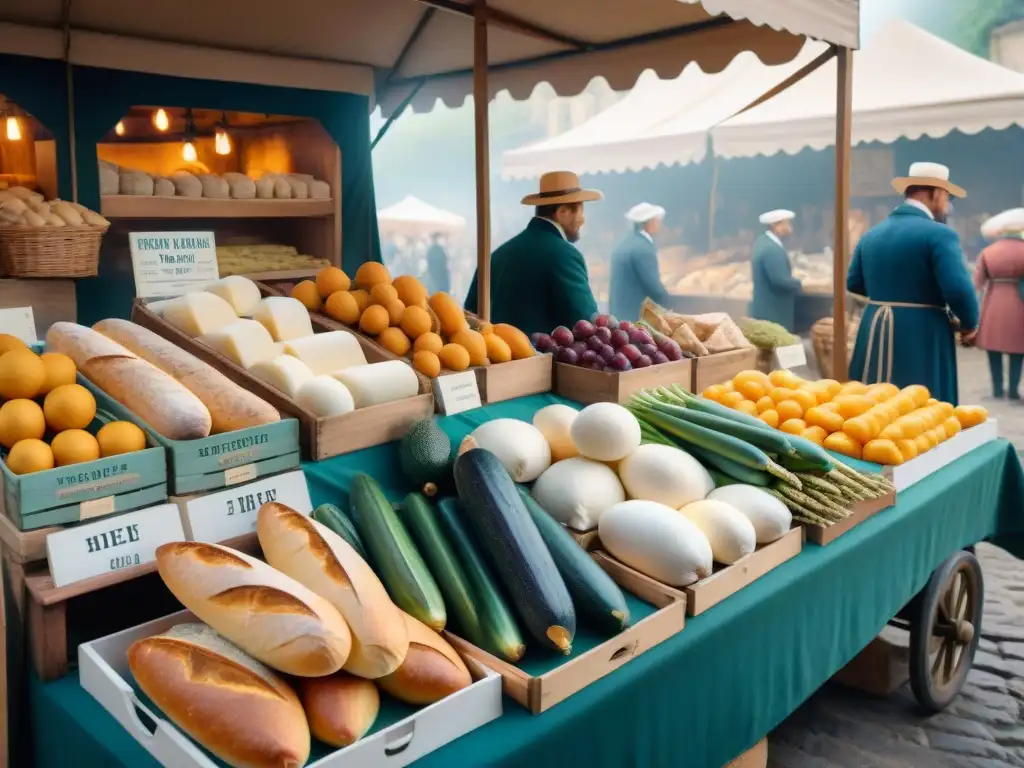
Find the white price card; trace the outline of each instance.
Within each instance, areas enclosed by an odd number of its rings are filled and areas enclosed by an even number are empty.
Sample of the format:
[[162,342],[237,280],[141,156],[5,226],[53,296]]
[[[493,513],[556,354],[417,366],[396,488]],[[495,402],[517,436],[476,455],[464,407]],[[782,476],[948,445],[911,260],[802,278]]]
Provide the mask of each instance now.
[[802,343],[775,348],[775,358],[777,363],[777,367],[786,369],[788,370],[805,366],[807,362],[805,349]]
[[129,234],[129,240],[137,297],[147,299],[167,298],[179,296],[200,289],[219,278],[214,232],[134,232]]
[[242,485],[236,485],[224,490],[200,496],[180,498],[176,499],[182,514],[182,522],[189,540],[216,543],[247,534],[255,532],[259,508],[265,503],[276,502],[283,504],[304,515],[309,515],[313,510],[304,474],[300,469],[267,477]]
[[164,543],[184,540],[184,534],[178,510],[173,504],[164,503],[159,505],[81,525],[48,535],[46,541],[50,573],[55,587],[61,587],[89,578],[149,563],[155,560],[155,550]]
[[15,336],[27,344],[32,344],[38,342],[37,331],[32,306],[26,307],[6,308],[0,309],[0,332]]
[[445,415],[453,415],[481,407],[482,403],[475,371],[465,371],[437,377],[433,379],[435,394],[438,402]]

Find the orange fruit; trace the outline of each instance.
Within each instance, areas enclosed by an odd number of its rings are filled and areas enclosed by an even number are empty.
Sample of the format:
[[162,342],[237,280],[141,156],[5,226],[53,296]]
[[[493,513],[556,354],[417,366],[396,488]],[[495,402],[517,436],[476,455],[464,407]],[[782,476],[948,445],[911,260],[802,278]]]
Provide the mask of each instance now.
[[348,291],[351,286],[351,281],[345,272],[341,269],[335,266],[328,266],[319,271],[316,276],[314,285],[320,297],[326,298],[338,291]]
[[370,293],[370,303],[386,306],[392,302],[399,300],[397,290],[391,285],[387,283],[378,283],[371,288]]
[[0,398],[7,400],[35,398],[46,381],[47,372],[44,364],[37,354],[25,346],[4,353],[0,358]]
[[804,415],[805,411],[802,405],[794,400],[788,399],[777,403],[776,409],[779,415],[780,420],[783,422],[793,419],[801,419]]
[[708,386],[703,392],[702,395],[705,399],[709,399],[715,402],[719,402],[721,398],[727,391],[724,386],[720,384]]
[[367,261],[363,263],[357,270],[354,281],[357,287],[362,289],[369,290],[375,285],[382,283],[391,284],[391,277],[389,271],[384,265],[378,262]]
[[0,444],[9,449],[19,442],[28,439],[40,439],[45,435],[46,425],[43,409],[34,401],[22,398],[7,401],[0,409]]
[[370,335],[377,335],[390,325],[390,316],[388,311],[385,307],[378,305],[368,306],[362,314],[359,321],[359,330]]
[[432,351],[422,350],[415,353],[413,357],[413,364],[415,369],[421,373],[429,377],[434,378],[440,374],[441,366],[439,356]]
[[397,292],[397,298],[403,302],[406,306],[417,306],[427,302],[427,290],[419,280],[411,275],[400,275],[394,279],[392,284]]
[[777,403],[787,400],[792,400],[793,389],[785,387],[776,387],[767,394]]
[[800,385],[802,380],[790,371],[782,369],[771,372],[768,376],[769,380],[775,387],[795,388]]
[[27,344],[19,338],[11,334],[4,333],[0,333],[0,357],[7,352],[17,349],[29,349]]
[[76,377],[77,369],[72,359],[66,355],[59,353],[48,352],[42,354],[40,358],[44,365],[46,372],[46,377],[37,395],[45,395],[58,386],[76,383]]
[[144,431],[133,423],[125,421],[112,421],[100,428],[96,435],[96,439],[100,449],[101,457],[106,457],[144,450],[146,446],[146,439]]
[[81,429],[67,429],[56,435],[51,442],[52,449],[56,466],[63,466],[96,460],[100,458],[100,448],[96,438],[89,433]]
[[402,315],[400,322],[401,329],[412,339],[417,339],[424,334],[430,332],[431,326],[431,319],[429,313],[424,309],[417,305],[407,305]]
[[812,393],[802,389],[797,389],[792,391],[792,395],[790,399],[800,404],[804,411],[816,406],[818,403],[816,396]]
[[732,408],[736,408],[739,404],[745,400],[744,396],[739,392],[726,392],[721,398],[719,402],[723,405]]
[[773,428],[777,428],[780,422],[780,418],[777,411],[769,409],[764,411],[759,414],[759,417],[764,423]]
[[861,458],[862,454],[862,445],[847,435],[843,432],[835,432],[827,437],[823,442],[823,447],[840,454],[854,458]]
[[800,433],[800,436],[820,446],[822,445],[829,433],[823,428],[819,426],[809,426]]
[[802,419],[796,418],[792,418],[783,422],[779,427],[780,430],[789,434],[800,435],[807,429],[807,425]]
[[918,454],[918,447],[915,440],[905,439],[901,439],[894,441],[898,451],[899,451],[904,462],[914,459]]
[[874,401],[862,394],[841,394],[834,401],[839,407],[839,412],[845,420],[859,416],[875,405]]
[[769,410],[775,410],[775,402],[767,395],[756,401],[756,408],[759,414]]
[[954,411],[954,415],[964,429],[979,425],[988,419],[988,413],[985,408],[978,406],[965,406],[957,406]]
[[901,394],[909,395],[913,400],[917,407],[924,407],[931,396],[929,390],[922,385],[911,385],[901,389]]
[[839,382],[833,379],[823,379],[816,382],[818,385],[823,386],[828,393],[829,393],[830,399],[835,397],[839,392],[842,386]]
[[758,412],[756,404],[750,400],[744,400],[736,406],[736,410],[751,416],[757,416]]
[[297,299],[310,311],[319,311],[322,305],[322,299],[315,283],[310,280],[306,280],[295,285],[291,292],[291,297]]
[[850,381],[840,386],[839,394],[846,395],[862,395],[867,391],[868,386],[861,382],[857,381]]
[[370,302],[370,296],[368,291],[360,289],[352,290],[350,292],[358,307],[360,315],[365,311]]
[[833,410],[821,405],[807,410],[804,416],[805,421],[812,426],[817,426],[823,428],[829,434],[841,430],[844,423],[843,417]]
[[438,355],[444,345],[442,338],[437,334],[431,332],[427,332],[416,338],[413,347],[413,352],[416,353],[423,351],[431,351],[434,355]]
[[9,470],[15,475],[19,475],[51,469],[55,466],[53,453],[49,445],[40,439],[28,438],[19,441],[12,447],[7,457],[6,464]]
[[58,433],[67,430],[83,430],[91,424],[96,414],[96,401],[91,392],[80,384],[67,384],[54,389],[44,398],[43,409],[47,425],[53,431]]
[[760,381],[752,380],[745,380],[738,383],[734,381],[734,385],[737,392],[741,393],[747,400],[756,402],[759,399],[767,394],[770,389],[770,384],[767,389]]
[[332,318],[347,325],[355,325],[359,320],[361,311],[354,295],[347,291],[336,291],[329,296],[326,302],[325,311]]

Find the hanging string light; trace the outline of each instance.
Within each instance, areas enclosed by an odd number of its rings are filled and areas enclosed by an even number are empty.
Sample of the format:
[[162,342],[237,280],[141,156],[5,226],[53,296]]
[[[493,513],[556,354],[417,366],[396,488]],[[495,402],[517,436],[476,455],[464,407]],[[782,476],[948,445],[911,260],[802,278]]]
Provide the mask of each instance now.
[[114,130],[116,135],[120,137],[125,135],[126,129],[123,120],[119,120],[116,124]]
[[153,123],[158,131],[165,132],[168,130],[170,123],[169,118],[166,112],[163,108],[159,108],[153,117]]
[[215,152],[219,155],[228,155],[232,152],[231,140],[228,131],[228,119],[226,113],[222,113],[221,121],[218,123],[215,134]]
[[190,108],[186,110],[186,123],[184,137],[184,143],[182,149],[182,157],[185,162],[194,163],[198,160],[197,151],[195,145],[196,131],[193,119],[192,111]]
[[13,141],[18,141],[22,139],[22,133],[20,124],[16,116],[12,114],[5,119],[5,134],[7,139]]

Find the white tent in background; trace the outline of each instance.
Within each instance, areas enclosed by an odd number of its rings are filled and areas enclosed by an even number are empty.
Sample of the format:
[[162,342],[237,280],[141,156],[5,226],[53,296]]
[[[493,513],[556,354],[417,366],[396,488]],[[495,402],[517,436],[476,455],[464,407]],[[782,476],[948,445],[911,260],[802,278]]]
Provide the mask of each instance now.
[[437,232],[451,233],[464,229],[466,222],[463,217],[428,204],[413,196],[408,196],[398,203],[378,211],[377,216],[380,229],[385,232],[413,236],[424,236]]
[[[1024,75],[978,57],[904,21],[896,19],[870,38],[862,49],[854,53],[852,144],[876,141],[890,143],[900,138],[941,137],[954,130],[973,135],[987,128],[1002,129],[1024,122]],[[711,132],[715,154],[725,158],[748,157],[781,153],[794,154],[806,148],[822,149],[835,143],[836,64],[833,60],[777,96],[723,123]]]
[[807,41],[798,56],[790,62],[774,66],[766,66],[751,52],[740,53],[721,73],[707,74],[696,64],[689,65],[677,79],[661,81],[653,71],[645,71],[633,89],[620,101],[579,126],[556,137],[503,153],[502,176],[511,179],[535,178],[552,169],[565,168],[578,173],[622,172],[701,161],[706,154],[708,132],[713,126],[734,115],[824,52],[828,46],[816,41]]

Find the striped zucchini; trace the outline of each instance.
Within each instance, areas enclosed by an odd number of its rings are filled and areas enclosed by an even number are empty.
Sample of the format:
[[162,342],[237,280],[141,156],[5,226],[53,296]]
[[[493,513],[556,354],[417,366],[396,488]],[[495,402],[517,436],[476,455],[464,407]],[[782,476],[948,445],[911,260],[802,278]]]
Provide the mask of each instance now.
[[363,560],[369,562],[367,551],[353,524],[339,507],[333,504],[325,503],[317,507],[312,514],[312,518],[326,527],[346,541],[360,556]]
[[404,611],[436,631],[442,630],[446,623],[445,605],[439,589],[410,536],[377,482],[368,475],[358,474],[353,477],[349,493],[351,517],[371,558],[371,564],[397,605]]
[[519,629],[494,576],[477,548],[465,521],[466,512],[458,498],[448,497],[438,501],[437,516],[439,526],[456,556],[465,574],[479,618],[479,641],[470,636],[466,638],[484,650],[505,661],[514,663],[524,656],[526,647]]
[[518,613],[532,636],[547,646],[569,655],[576,628],[575,610],[569,593],[553,559],[522,501],[508,472],[497,457],[487,450],[476,448],[460,455],[455,462],[454,477],[460,499],[465,506],[481,549],[494,565],[497,576],[507,590]]
[[769,464],[769,458],[762,450],[730,435],[721,434],[711,429],[691,423],[645,406],[642,412],[645,420],[662,431],[672,436],[703,447],[708,451],[721,455],[735,462],[756,470],[767,471]]
[[449,617],[454,620],[458,631],[462,636],[479,646],[482,639],[480,614],[465,572],[448,540],[442,531],[437,512],[425,496],[419,493],[409,493],[399,509],[399,515],[420,551],[441,591]]
[[690,453],[710,470],[715,470],[741,483],[763,487],[768,487],[775,479],[765,471],[752,469],[711,451],[707,451],[699,446],[679,440],[679,447]]

